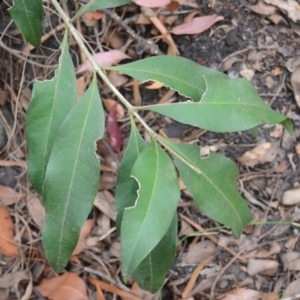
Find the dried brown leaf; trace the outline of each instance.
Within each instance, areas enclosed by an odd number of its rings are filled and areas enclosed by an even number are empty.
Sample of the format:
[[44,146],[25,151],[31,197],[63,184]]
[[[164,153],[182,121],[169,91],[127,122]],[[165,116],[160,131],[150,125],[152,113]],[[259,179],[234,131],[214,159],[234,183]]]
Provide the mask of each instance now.
[[250,6],[247,7],[256,13],[262,15],[269,16],[275,14],[276,10],[276,7],[271,5],[268,5],[264,3],[261,1],[259,1],[256,5]]
[[[287,288],[285,289],[283,293],[282,298],[292,297],[300,293],[300,278],[296,280],[289,284]],[[293,298],[291,299],[295,299],[297,298]]]
[[116,100],[110,99],[103,99],[103,101],[104,105],[108,112],[110,112],[113,106],[117,103],[116,110],[116,118],[118,119],[123,119],[125,114],[123,106],[118,102]]
[[243,288],[236,288],[236,289],[229,291],[222,297],[222,300],[261,300],[261,293],[257,291],[249,289]]
[[17,245],[13,243],[14,231],[14,227],[9,211],[4,207],[0,206],[0,249],[4,256],[15,256],[19,255],[18,249]]
[[17,192],[13,189],[9,187],[2,185],[0,185],[0,204],[4,206],[8,206],[14,204],[19,201],[22,197],[23,196],[21,193]]
[[203,261],[215,253],[216,249],[216,245],[212,242],[207,240],[208,241],[204,241],[194,244],[193,244],[189,247],[187,255],[184,260],[187,263],[199,263]]
[[203,32],[208,29],[217,22],[225,19],[223,18],[225,17],[214,14],[214,15],[205,16],[199,17],[197,17],[190,21],[182,24],[175,27],[171,30],[171,33],[178,35],[187,34],[198,34]]
[[246,166],[253,167],[258,164],[263,164],[268,162],[272,162],[276,157],[279,150],[279,146],[278,143],[274,143],[266,142],[257,146],[249,151],[245,152],[242,156],[237,159],[240,163]]
[[111,220],[115,221],[116,219],[116,212],[114,206],[114,204],[104,195],[106,194],[102,192],[98,192],[100,193],[97,193],[94,203],[94,207],[95,206],[102,212],[108,216]]
[[43,279],[40,285],[35,288],[45,297],[47,297],[52,300],[72,299],[73,300],[88,300],[86,288],[84,281],[77,275],[75,273],[67,272],[60,276],[55,277],[48,279]]
[[277,261],[273,260],[254,259],[250,259],[248,260],[247,271],[250,276],[252,276],[258,274],[274,275],[277,271],[279,264]]
[[82,97],[85,92],[86,88],[86,81],[84,76],[79,77],[76,81],[76,91],[77,89],[76,99],[78,100]]
[[[105,66],[108,67],[117,64],[121,61],[130,57],[126,55],[126,54],[118,50],[109,50],[111,51],[104,52],[100,52],[93,55],[93,58],[97,64],[97,65],[101,66]],[[87,59],[87,61],[83,63],[77,71],[76,73],[85,72],[83,71],[88,71],[92,72],[93,68],[90,62]]]
[[42,228],[43,220],[44,220],[45,210],[40,200],[37,196],[32,196],[27,202],[27,207],[30,215],[35,223],[38,227],[40,229]]
[[140,6],[147,7],[152,7],[150,8],[158,7],[162,7],[167,5],[172,1],[168,0],[133,0],[133,2]]
[[285,11],[288,16],[293,22],[298,23],[296,22],[300,20],[300,3],[295,0],[264,0],[265,3],[273,5],[278,7],[280,10]]
[[77,255],[81,253],[85,246],[85,241],[87,236],[89,235],[94,224],[94,223],[92,219],[90,219],[86,221],[81,229],[79,239],[76,247],[73,252],[72,256],[73,256]]

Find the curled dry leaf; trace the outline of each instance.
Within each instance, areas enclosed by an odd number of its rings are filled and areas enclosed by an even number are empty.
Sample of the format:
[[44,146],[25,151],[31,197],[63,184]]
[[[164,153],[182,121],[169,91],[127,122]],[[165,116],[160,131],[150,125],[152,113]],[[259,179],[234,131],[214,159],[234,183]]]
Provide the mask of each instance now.
[[84,281],[77,275],[73,273],[68,272],[60,276],[54,277],[50,279],[43,279],[40,285],[35,288],[45,297],[47,297],[52,300],[70,299],[75,300],[88,300],[86,288]]
[[169,0],[133,0],[133,2],[140,6],[146,7],[150,7],[154,8],[155,7],[162,7],[167,5],[171,3],[171,1]]
[[[93,55],[93,58],[97,64],[98,65],[104,67],[108,67],[117,64],[121,61],[130,57],[118,50],[109,50],[111,51],[104,52],[100,52]],[[80,66],[76,73],[85,72],[83,71],[88,71],[92,72],[93,68],[90,62],[86,61],[85,63]]]
[[198,34],[203,32],[208,29],[217,22],[225,19],[223,18],[225,17],[214,14],[214,15],[205,16],[199,17],[197,17],[190,21],[182,24],[175,27],[171,30],[171,33],[178,35],[185,34]]
[[117,101],[112,107],[109,113],[107,125],[107,130],[110,140],[111,146],[119,153],[120,153],[122,145],[122,138],[118,123],[117,123],[116,119],[117,107]]
[[22,197],[22,194],[7,186],[1,185],[0,186],[0,204],[7,206],[14,204],[19,201]]
[[9,212],[5,207],[0,206],[0,249],[4,256],[15,256],[19,254],[17,245],[13,243],[14,230],[14,226]]
[[125,113],[122,105],[116,101],[112,99],[103,99],[103,101],[104,105],[108,112],[109,112],[116,103],[116,119],[120,119],[124,118]]
[[89,235],[94,223],[92,219],[90,219],[86,221],[81,229],[81,230],[78,242],[76,247],[73,252],[72,256],[80,254],[84,248],[85,244],[85,240],[88,235]]

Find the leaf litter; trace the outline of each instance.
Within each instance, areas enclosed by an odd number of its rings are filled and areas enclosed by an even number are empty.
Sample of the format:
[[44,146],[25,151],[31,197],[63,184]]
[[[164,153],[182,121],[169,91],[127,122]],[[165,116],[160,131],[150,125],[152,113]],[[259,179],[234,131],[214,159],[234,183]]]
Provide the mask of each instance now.
[[[240,74],[243,66],[256,71],[251,80],[258,87],[267,103],[273,99],[272,104],[279,112],[291,114],[296,128],[296,141],[286,142],[283,138],[283,131],[275,126],[265,126],[258,131],[258,139],[253,141],[248,133],[217,135],[192,129],[182,132],[178,129],[178,139],[210,146],[222,144],[216,151],[228,154],[235,160],[249,149],[254,149],[258,144],[265,143],[277,144],[276,157],[266,158],[266,148],[261,151],[254,160],[249,157],[243,163],[239,163],[240,177],[244,185],[244,189],[262,205],[250,203],[255,221],[288,221],[299,222],[296,205],[299,186],[299,167],[292,171],[291,164],[299,165],[299,117],[297,117],[297,88],[296,64],[293,62],[291,71],[285,68],[288,58],[296,56],[297,44],[287,35],[296,36],[299,31],[295,25],[288,27],[281,19],[279,28],[275,27],[275,18],[278,13],[289,18],[297,18],[297,7],[290,5],[290,12],[282,6],[285,1],[263,2],[276,9],[268,7],[267,15],[261,16],[265,11],[258,7],[257,12],[252,12],[237,2],[232,6],[211,0],[212,9],[191,1],[178,1],[179,6],[175,12],[180,12],[188,7],[194,13],[200,9],[202,17],[214,14],[227,17],[222,23],[213,25],[213,29],[191,37],[188,43],[185,39],[186,34],[174,37],[174,42],[181,53],[199,63],[206,61],[211,66],[215,66],[231,55],[232,62],[226,66],[226,71],[229,75]],[[272,225],[254,225],[249,227],[239,243],[230,238],[224,245],[222,237],[231,236],[227,229],[220,229],[210,232],[206,230],[217,225],[196,212],[188,192],[183,186],[181,190],[182,198],[179,204],[179,212],[186,214],[179,216],[183,237],[201,230],[197,236],[191,236],[180,244],[177,250],[179,255],[167,278],[166,286],[162,291],[171,293],[175,297],[180,297],[197,266],[196,262],[184,260],[189,254],[199,261],[203,259],[204,252],[193,250],[193,245],[210,241],[212,248],[216,248],[213,260],[203,268],[192,289],[191,297],[207,297],[217,276],[231,258],[235,256],[244,243],[251,241],[248,247],[224,273],[215,287],[215,294],[226,299],[278,299],[277,295],[282,292],[283,298],[292,298],[299,294],[297,274],[299,263],[299,244],[297,227],[281,226],[269,233],[273,229]],[[27,183],[20,182],[18,187],[9,192],[22,198],[12,197],[1,205],[9,206],[10,216],[9,236],[11,240],[22,241],[23,246],[16,257],[0,259],[1,265],[0,286],[9,290],[9,299],[18,294],[24,294],[29,281],[29,272],[22,269],[22,259],[27,261],[34,278],[34,284],[37,288],[46,276],[56,278],[47,265],[39,241],[42,216],[41,206],[36,204],[38,199],[31,202]],[[95,203],[96,208],[92,213],[93,235],[88,235],[88,229],[83,236],[81,246],[86,250],[77,254],[77,263],[83,263],[99,269],[111,279],[118,277],[116,271],[119,267],[118,248],[108,251],[120,241],[113,230],[115,217],[113,192],[107,180],[100,193],[109,192],[112,196],[104,209],[104,193]],[[87,296],[83,293],[89,288],[89,299],[95,299],[101,292],[104,299],[127,289],[116,281],[111,284],[99,286],[94,279],[85,280],[82,299]],[[76,299],[77,289],[82,283],[85,276],[80,267],[72,262],[66,274],[71,273],[74,280],[70,281],[70,287],[74,292],[71,299]],[[183,18],[175,14],[171,23],[164,20],[164,15],[154,9],[155,17],[160,20],[161,30],[169,30],[182,24]],[[135,85],[142,96],[143,103],[161,98],[165,88],[155,90],[153,95],[141,85]],[[6,153],[1,153],[1,158],[5,162],[9,161],[11,165],[24,168],[25,156],[11,157]],[[101,149],[104,156],[103,162],[115,171],[118,159],[109,151]],[[159,119],[153,114],[149,118],[156,130],[172,123],[167,118]],[[111,39],[123,39],[120,47],[124,46],[128,36],[125,30],[113,23],[112,30],[120,32],[120,36],[111,35]],[[231,44],[228,35],[230,25],[226,22],[231,22],[238,28],[237,41]],[[116,75],[115,83],[120,87],[131,88],[125,76],[110,72]],[[136,60],[135,41],[121,51]],[[26,154],[25,147],[13,140],[9,150],[11,154],[19,149]],[[127,121],[117,117],[126,145]],[[278,90],[283,74],[291,75],[295,73],[291,84],[285,79],[282,89]],[[119,50],[111,45],[119,45],[108,38],[105,34],[103,38],[108,49]],[[57,290],[61,293],[66,286],[50,285],[49,296]],[[93,26],[86,29],[82,22],[81,34],[90,39],[89,30],[94,30]],[[26,105],[16,108],[22,122]],[[147,25],[153,32],[147,32],[155,38],[158,30],[152,25]],[[290,277],[280,276],[282,267],[289,271]],[[47,67],[37,70],[37,75],[43,78]],[[17,125],[16,134],[24,141],[22,130]],[[247,52],[253,51],[253,46],[259,55],[247,57]],[[99,83],[99,87],[107,93],[107,98],[111,97],[106,87]],[[142,14],[139,8],[135,7],[131,14]],[[26,75],[28,82],[32,82],[33,78],[29,71]],[[246,27],[252,32],[257,32],[257,37],[249,35]],[[142,32],[147,27],[133,24]],[[276,266],[276,261],[278,265],[277,273],[272,273],[272,267]],[[49,41],[52,49],[57,51],[57,45]],[[263,270],[253,268],[252,264],[264,267]],[[8,80],[7,85],[14,87],[18,86]],[[286,164],[283,168],[279,166],[285,158]],[[15,106],[14,99],[8,99],[9,103]],[[214,57],[212,53],[218,53],[220,59]],[[250,277],[248,270],[257,274]],[[61,41],[59,30],[55,35]],[[94,20],[94,24],[99,24],[102,20]],[[81,91],[85,89],[85,82],[82,83]],[[127,299],[133,299],[131,294],[127,294]],[[162,10],[166,15],[171,12]],[[7,93],[5,97],[9,98],[11,94]],[[14,242],[14,251],[18,248]],[[276,245],[280,245],[280,253]],[[93,290],[96,285],[97,294]],[[291,94],[292,87],[295,97]],[[282,170],[281,174],[274,171]],[[12,42],[12,47],[18,46]],[[27,250],[29,244],[32,250]],[[108,169],[102,173],[109,173]]]

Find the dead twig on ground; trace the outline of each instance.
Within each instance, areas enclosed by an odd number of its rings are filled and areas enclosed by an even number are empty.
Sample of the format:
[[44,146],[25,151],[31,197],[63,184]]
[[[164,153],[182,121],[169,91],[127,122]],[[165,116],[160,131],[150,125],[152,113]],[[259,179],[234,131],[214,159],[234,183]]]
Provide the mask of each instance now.
[[162,53],[158,46],[154,43],[154,41],[148,39],[148,40],[144,38],[139,35],[134,31],[124,22],[123,21],[118,14],[110,10],[106,9],[102,9],[103,12],[112,19],[126,31],[126,33],[130,35],[137,43],[136,50],[138,54],[139,55],[140,55],[144,52],[148,52],[153,55],[161,55]]

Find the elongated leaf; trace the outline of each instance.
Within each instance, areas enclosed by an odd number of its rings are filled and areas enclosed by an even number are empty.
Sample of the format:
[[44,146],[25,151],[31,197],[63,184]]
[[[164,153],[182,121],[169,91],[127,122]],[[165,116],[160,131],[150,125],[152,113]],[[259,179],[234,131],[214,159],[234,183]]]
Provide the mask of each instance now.
[[238,79],[232,80],[228,78],[218,78],[209,76],[204,77],[207,84],[207,89],[200,102],[193,102],[189,101],[180,103],[156,105],[143,107],[143,109],[151,110],[170,117],[179,122],[216,132],[229,132],[240,131],[250,129],[256,126],[264,123],[273,124],[286,122],[287,117],[276,112],[263,102],[250,82],[244,79]]
[[140,107],[142,109],[151,110],[170,117],[179,122],[217,132],[228,132],[244,130],[252,128],[263,123],[275,124],[280,122],[289,130],[291,126],[290,120],[286,117],[273,111],[270,107],[263,102],[250,82],[244,79],[230,79],[224,74],[217,71],[199,65],[187,59],[181,57],[167,56],[161,56],[157,57],[153,57],[124,65],[106,68],[110,70],[116,70],[143,81],[154,80],[162,83],[194,101],[171,104],[166,104]]
[[9,11],[11,16],[19,29],[27,41],[34,46],[37,47],[40,45],[42,33],[42,27],[43,9],[42,0],[14,0],[14,4]]
[[62,52],[60,57],[59,66],[55,73],[55,77],[51,80],[47,80],[42,82],[36,81],[33,88],[32,99],[27,110],[26,123],[26,133],[28,149],[28,171],[31,182],[35,190],[40,194],[42,194],[45,172],[50,155],[54,140],[62,123],[76,102],[76,79],[73,64],[68,50],[67,41],[67,31],[61,45]]
[[159,56],[143,59],[135,62],[113,67],[107,67],[104,69],[115,70],[128,75],[143,82],[151,80],[157,81],[177,91],[181,94],[195,101],[199,101],[206,90],[206,84],[203,76],[209,75],[227,79],[226,75],[217,71],[200,65],[186,58],[174,56]]
[[127,147],[125,152],[118,172],[117,183],[115,191],[115,204],[117,215],[116,223],[118,232],[120,233],[120,228],[122,220],[123,214],[125,208],[133,206],[137,198],[138,184],[136,180],[132,177],[130,175],[134,164],[142,151],[147,145],[143,138],[140,135],[136,127],[135,123],[133,119],[131,119],[131,131]]
[[83,14],[90,11],[98,10],[107,8],[111,8],[116,7],[130,3],[130,0],[109,0],[111,1],[103,0],[91,0],[87,5],[83,5],[72,19],[71,21],[73,21],[75,20]]
[[174,166],[168,155],[153,141],[141,153],[133,167],[131,175],[138,181],[139,185],[138,197],[134,206],[125,209],[121,226],[121,250],[122,272],[123,278],[127,281],[129,275],[133,273],[139,265],[146,257],[158,244],[166,234],[172,222],[176,209],[180,194],[176,173]]
[[248,224],[251,219],[250,211],[244,200],[240,195],[237,186],[237,180],[238,170],[234,163],[229,159],[217,153],[211,152],[209,156],[203,159],[200,158],[200,147],[192,145],[188,145],[175,143],[165,139],[161,139],[175,153],[174,157],[175,163],[187,188],[193,196],[195,202],[199,210],[211,218],[227,226],[231,227],[235,237],[239,237],[242,232],[244,227]]
[[155,248],[151,252],[140,264],[134,272],[133,271],[133,276],[138,284],[140,288],[147,290],[153,293],[157,292],[161,288],[164,283],[166,274],[173,262],[176,250],[177,230],[177,213],[175,213],[173,220],[169,229],[167,233]]
[[104,115],[95,75],[93,81],[89,88],[80,101],[78,101],[63,123],[55,140],[46,171],[44,195],[46,213],[42,231],[42,239],[45,252],[48,260],[56,272],[61,272],[67,263],[77,243],[81,228],[91,210],[97,190],[100,177],[100,166],[99,159],[95,153],[96,146],[95,141],[102,136],[104,131]]

